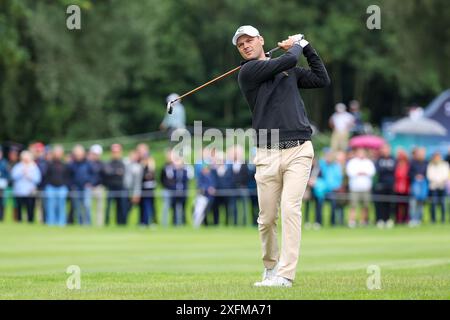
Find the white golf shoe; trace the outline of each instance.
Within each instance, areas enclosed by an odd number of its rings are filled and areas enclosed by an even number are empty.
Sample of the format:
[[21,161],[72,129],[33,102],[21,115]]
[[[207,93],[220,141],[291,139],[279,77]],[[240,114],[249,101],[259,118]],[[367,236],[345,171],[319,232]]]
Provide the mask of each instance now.
[[292,281],[286,278],[280,276],[276,276],[271,279],[267,279],[262,281],[263,282],[258,282],[253,285],[256,287],[292,287]]
[[273,269],[271,269],[265,268],[263,273],[262,280],[262,281],[269,280],[275,277],[278,270],[278,262]]

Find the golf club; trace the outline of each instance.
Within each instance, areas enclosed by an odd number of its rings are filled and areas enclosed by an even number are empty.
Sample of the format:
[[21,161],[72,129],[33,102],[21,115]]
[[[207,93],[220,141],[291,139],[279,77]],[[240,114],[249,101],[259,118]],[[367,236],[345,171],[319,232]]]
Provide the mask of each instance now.
[[[173,111],[173,107],[172,104],[181,99],[192,94],[209,85],[230,75],[234,73],[239,70],[242,66],[239,66],[235,68],[213,79],[194,89],[190,91],[167,103],[167,112],[171,115]],[[276,47],[265,53],[266,57],[271,58],[273,53],[278,50],[280,49],[280,47]]]

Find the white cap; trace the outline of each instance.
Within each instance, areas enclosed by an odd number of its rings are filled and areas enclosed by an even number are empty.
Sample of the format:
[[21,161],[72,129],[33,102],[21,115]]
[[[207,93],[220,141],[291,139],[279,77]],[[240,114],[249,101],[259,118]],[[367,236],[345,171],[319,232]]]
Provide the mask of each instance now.
[[236,46],[238,38],[243,35],[247,35],[253,37],[259,36],[260,35],[258,30],[252,26],[248,25],[246,25],[238,28],[235,34],[232,39],[232,43]]
[[90,147],[90,152],[95,154],[100,155],[103,153],[103,149],[99,144],[95,144]]

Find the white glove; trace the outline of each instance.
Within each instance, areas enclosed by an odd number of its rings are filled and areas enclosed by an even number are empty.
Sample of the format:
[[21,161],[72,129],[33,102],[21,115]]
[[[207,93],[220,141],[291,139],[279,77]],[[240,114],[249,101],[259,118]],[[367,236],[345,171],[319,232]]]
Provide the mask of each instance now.
[[303,39],[299,42],[299,43],[302,48],[305,48],[309,43],[307,40]]
[[293,42],[300,42],[304,37],[304,35],[302,34],[295,34],[297,35],[293,35],[289,37],[291,38],[295,41]]

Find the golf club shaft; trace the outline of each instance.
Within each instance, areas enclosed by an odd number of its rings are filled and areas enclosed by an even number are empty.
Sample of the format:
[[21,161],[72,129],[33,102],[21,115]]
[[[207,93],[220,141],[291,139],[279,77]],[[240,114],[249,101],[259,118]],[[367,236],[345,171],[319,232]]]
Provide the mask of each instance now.
[[240,66],[237,67],[215,78],[196,88],[182,95],[175,100],[172,102],[174,102],[183,98],[194,93],[207,86],[230,75],[234,73],[240,69],[242,67]]
[[[176,99],[170,102],[170,104],[182,99],[183,98],[192,94],[209,85],[230,75],[234,73],[239,70],[240,70],[241,66],[239,66],[215,78],[196,88],[182,95]],[[277,47],[272,49],[266,53],[266,56],[271,57],[272,53],[280,49],[280,47]]]

